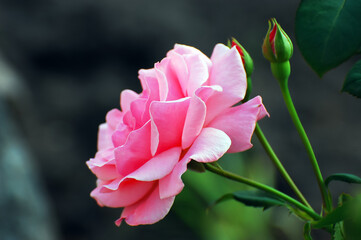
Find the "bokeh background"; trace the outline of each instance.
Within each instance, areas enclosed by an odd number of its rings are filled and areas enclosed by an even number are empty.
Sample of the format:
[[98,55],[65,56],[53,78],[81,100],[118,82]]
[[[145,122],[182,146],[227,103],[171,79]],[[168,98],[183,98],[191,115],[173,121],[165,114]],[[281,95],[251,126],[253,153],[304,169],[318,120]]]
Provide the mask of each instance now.
[[[316,209],[320,209],[320,196],[305,152],[286,110],[276,81],[272,78],[268,64],[262,57],[261,46],[269,18],[275,17],[294,42],[294,20],[299,1],[279,0],[275,1],[209,0],[136,0],[132,1],[112,0],[31,0],[0,0],[0,239],[15,240],[151,239],[246,239],[301,239],[302,223],[280,208],[266,211],[246,208],[237,203],[227,202],[206,211],[208,204],[224,193],[245,187],[211,175],[188,172],[183,176],[187,186],[177,199],[169,215],[162,221],[151,226],[130,227],[125,224],[118,228],[112,222],[120,216],[121,209],[100,208],[88,195],[95,186],[95,178],[84,163],[96,153],[97,126],[103,122],[107,111],[118,106],[120,91],[127,88],[140,91],[137,71],[141,68],[151,68],[155,62],[160,61],[176,42],[194,46],[210,56],[215,43],[225,43],[228,37],[235,37],[247,48],[255,63],[253,96],[261,95],[272,118],[261,120],[262,128],[292,177]],[[340,92],[344,77],[355,59],[328,73],[320,80],[303,60],[295,45],[290,86],[294,100],[325,176],[335,172],[345,172],[361,175],[360,120],[361,100]],[[254,148],[246,153],[227,155],[220,162],[223,166],[255,179],[272,184],[284,192],[292,194],[286,184],[274,171],[258,141],[254,138]],[[358,190],[350,185],[332,183],[333,193]],[[316,239],[329,239],[328,235],[315,231]]]

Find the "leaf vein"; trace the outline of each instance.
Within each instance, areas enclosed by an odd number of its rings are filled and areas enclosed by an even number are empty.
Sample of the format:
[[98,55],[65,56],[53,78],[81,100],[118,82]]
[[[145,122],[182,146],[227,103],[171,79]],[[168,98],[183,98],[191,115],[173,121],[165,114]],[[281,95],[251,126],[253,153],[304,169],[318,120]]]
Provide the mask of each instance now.
[[329,43],[330,38],[335,27],[337,21],[341,13],[341,12],[344,8],[345,4],[347,0],[344,0],[342,4],[338,10],[336,15],[335,16],[334,20],[332,22],[331,28],[328,35],[327,36],[325,40],[325,44],[322,53],[321,57],[322,61],[322,63],[325,57],[326,50]]

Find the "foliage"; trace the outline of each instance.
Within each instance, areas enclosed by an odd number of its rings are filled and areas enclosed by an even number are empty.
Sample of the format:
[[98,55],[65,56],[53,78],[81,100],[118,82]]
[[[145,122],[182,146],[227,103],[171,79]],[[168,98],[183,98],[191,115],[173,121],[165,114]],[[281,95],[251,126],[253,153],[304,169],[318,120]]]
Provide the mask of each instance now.
[[326,178],[325,183],[327,187],[331,181],[341,181],[349,183],[352,183],[361,184],[361,178],[357,176],[352,174],[342,173],[335,173],[337,174],[333,174]]
[[[361,6],[361,1],[357,0],[329,0],[325,1],[313,0],[302,0],[297,11],[296,20],[296,39],[301,52],[305,59],[312,68],[321,77],[328,71],[338,66],[354,55],[358,53],[361,45],[361,16],[360,12]],[[359,74],[361,74],[360,63],[356,63],[348,75],[342,90],[361,98],[361,83],[359,79]]]
[[[250,208],[235,201],[229,201],[223,204],[209,208],[209,204],[220,196],[228,192],[232,192],[240,189],[240,185],[234,182],[219,177],[208,172],[200,174],[196,172],[189,171],[184,174],[183,179],[187,186],[176,200],[173,210],[178,216],[199,235],[201,239],[213,240],[220,239],[228,240],[249,239],[269,239],[270,232],[268,226],[271,212],[265,214],[259,209]],[[264,163],[260,163],[258,159],[247,159],[247,165],[241,160],[243,155],[237,154],[226,154],[220,161],[224,167],[234,169],[238,173],[243,175],[255,177],[266,182],[273,182],[273,171],[265,170]],[[246,185],[241,188],[243,190],[249,189]]]

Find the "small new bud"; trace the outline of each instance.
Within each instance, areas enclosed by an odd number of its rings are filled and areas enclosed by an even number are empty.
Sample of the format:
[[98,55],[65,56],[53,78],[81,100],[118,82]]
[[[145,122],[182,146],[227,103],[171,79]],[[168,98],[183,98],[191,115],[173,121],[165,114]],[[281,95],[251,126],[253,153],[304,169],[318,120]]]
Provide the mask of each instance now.
[[231,45],[231,47],[236,46],[236,48],[240,54],[242,59],[243,63],[246,73],[247,77],[249,77],[252,75],[254,67],[252,58],[251,58],[249,54],[238,41],[234,38],[232,38]]
[[252,89],[252,82],[251,77],[254,68],[253,61],[249,54],[238,41],[234,38],[232,38],[232,41],[228,40],[228,47],[235,47],[239,53],[241,57],[243,63],[244,69],[246,73],[247,79],[247,90],[244,98],[241,102],[245,102],[249,100]]
[[269,61],[273,63],[279,63],[287,61],[292,57],[293,51],[293,46],[291,40],[281,27],[277,22],[275,18],[268,21],[269,25],[268,31],[263,43],[262,49],[264,57]]

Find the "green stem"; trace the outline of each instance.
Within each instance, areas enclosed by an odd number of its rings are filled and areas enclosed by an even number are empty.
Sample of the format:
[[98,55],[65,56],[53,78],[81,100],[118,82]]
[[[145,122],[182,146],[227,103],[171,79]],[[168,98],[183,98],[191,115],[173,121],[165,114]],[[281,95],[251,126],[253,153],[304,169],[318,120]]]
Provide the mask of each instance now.
[[275,166],[284,178],[288,184],[303,204],[312,209],[312,208],[298,188],[290,176],[273,150],[271,146],[264,135],[261,129],[257,123],[255,130],[255,132],[259,140],[263,146],[267,154],[272,161]]
[[305,147],[311,163],[313,170],[315,174],[322,197],[324,206],[326,211],[329,212],[332,208],[332,204],[328,195],[328,192],[326,187],[315,155],[309,140],[305,131],[302,125],[292,100],[288,87],[288,79],[279,82],[284,100],[293,122]]
[[278,197],[278,198],[282,199],[288,203],[293,205],[306,213],[315,220],[317,220],[321,219],[321,216],[316,213],[315,211],[308,207],[291,197],[271,187],[266,185],[247,178],[242,177],[233,173],[218,168],[206,162],[205,167],[205,168],[210,171],[224,177],[238,182],[243,183],[256,188],[262,190],[271,194]]

